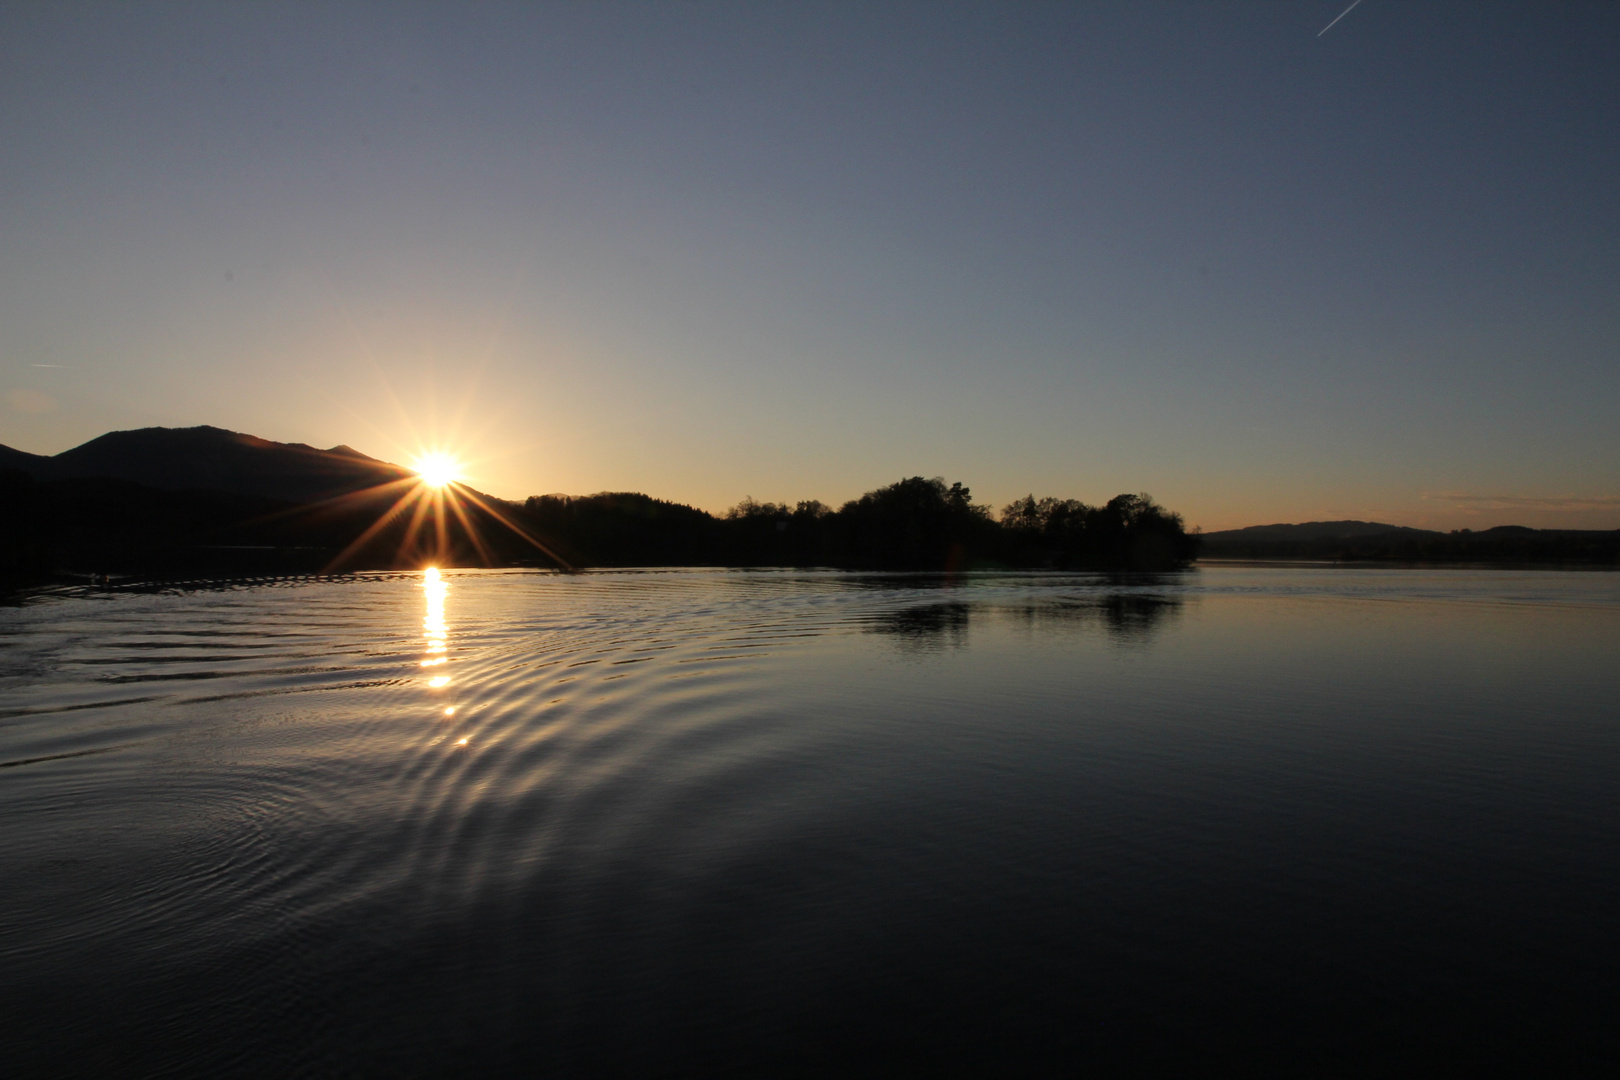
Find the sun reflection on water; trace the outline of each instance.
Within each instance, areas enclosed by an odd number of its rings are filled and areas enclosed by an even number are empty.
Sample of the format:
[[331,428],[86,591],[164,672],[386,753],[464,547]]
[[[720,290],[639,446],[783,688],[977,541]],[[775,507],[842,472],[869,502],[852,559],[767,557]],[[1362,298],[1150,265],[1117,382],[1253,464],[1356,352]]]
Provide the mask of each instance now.
[[[424,572],[423,588],[426,600],[426,613],[423,620],[426,657],[420,661],[422,667],[427,668],[445,664],[448,659],[448,632],[445,617],[445,601],[449,586],[436,567],[427,567]],[[440,674],[429,678],[428,685],[432,688],[438,688],[448,685],[451,681],[449,676]]]

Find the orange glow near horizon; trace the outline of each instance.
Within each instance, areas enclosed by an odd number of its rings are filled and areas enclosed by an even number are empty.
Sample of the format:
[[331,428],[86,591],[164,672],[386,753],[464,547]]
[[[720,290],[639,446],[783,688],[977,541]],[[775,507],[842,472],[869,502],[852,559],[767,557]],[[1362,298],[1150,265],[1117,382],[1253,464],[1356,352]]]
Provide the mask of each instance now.
[[393,529],[398,534],[398,562],[409,564],[420,559],[428,593],[442,596],[443,583],[437,563],[447,559],[466,558],[461,542],[469,543],[483,565],[493,565],[498,557],[483,534],[492,527],[507,530],[565,569],[570,566],[504,508],[460,484],[460,462],[443,452],[434,451],[415,458],[416,475],[399,477],[359,491],[349,492],[287,512],[326,512],[348,506],[387,503],[373,521],[325,566],[328,573],[347,567],[353,558]]

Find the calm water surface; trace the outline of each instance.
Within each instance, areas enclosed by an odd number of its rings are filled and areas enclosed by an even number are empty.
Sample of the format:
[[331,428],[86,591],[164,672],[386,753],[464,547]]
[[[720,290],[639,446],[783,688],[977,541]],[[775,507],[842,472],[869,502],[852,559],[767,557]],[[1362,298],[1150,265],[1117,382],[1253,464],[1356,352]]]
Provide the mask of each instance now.
[[0,1038],[8,1073],[352,1075],[919,1072],[1095,1064],[1116,1070],[1270,1065],[1314,1072],[1420,1062],[1466,1070],[1505,1058],[1606,1061],[1620,1043],[1620,574],[1213,567],[1151,579],[1019,574],[936,578],[769,572],[463,573],[49,598],[0,611]]

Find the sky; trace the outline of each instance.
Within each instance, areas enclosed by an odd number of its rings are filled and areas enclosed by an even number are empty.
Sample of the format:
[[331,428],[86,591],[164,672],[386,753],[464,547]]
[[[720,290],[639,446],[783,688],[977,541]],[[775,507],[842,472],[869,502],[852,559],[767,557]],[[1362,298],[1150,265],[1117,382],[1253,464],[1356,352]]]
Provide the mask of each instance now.
[[1205,531],[1271,522],[1357,518],[1436,528],[1620,526],[1620,5],[1364,1],[1323,33],[1347,1],[1274,3],[27,4],[0,4],[0,444],[49,455],[115,429],[206,424],[403,462],[428,448],[452,451],[475,487],[504,497],[630,489],[719,511],[741,500],[840,502],[908,475],[945,476],[995,507],[1028,493],[1096,501],[1143,490]]

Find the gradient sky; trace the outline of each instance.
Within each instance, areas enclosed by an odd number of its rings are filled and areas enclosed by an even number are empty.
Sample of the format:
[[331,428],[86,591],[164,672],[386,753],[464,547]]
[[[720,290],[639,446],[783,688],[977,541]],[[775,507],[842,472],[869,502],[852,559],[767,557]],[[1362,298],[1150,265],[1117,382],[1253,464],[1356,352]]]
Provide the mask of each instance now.
[[631,489],[719,510],[741,499],[841,501],[909,474],[944,475],[998,506],[1029,491],[1094,501],[1143,489],[1207,530],[1265,522],[1357,518],[1448,528],[1503,524],[1620,528],[1620,6],[1366,1],[1320,37],[1348,0],[1270,4],[153,4],[0,4],[0,443],[52,454],[112,429],[205,424],[405,461],[422,444],[445,444],[464,456],[474,485],[502,496]]

